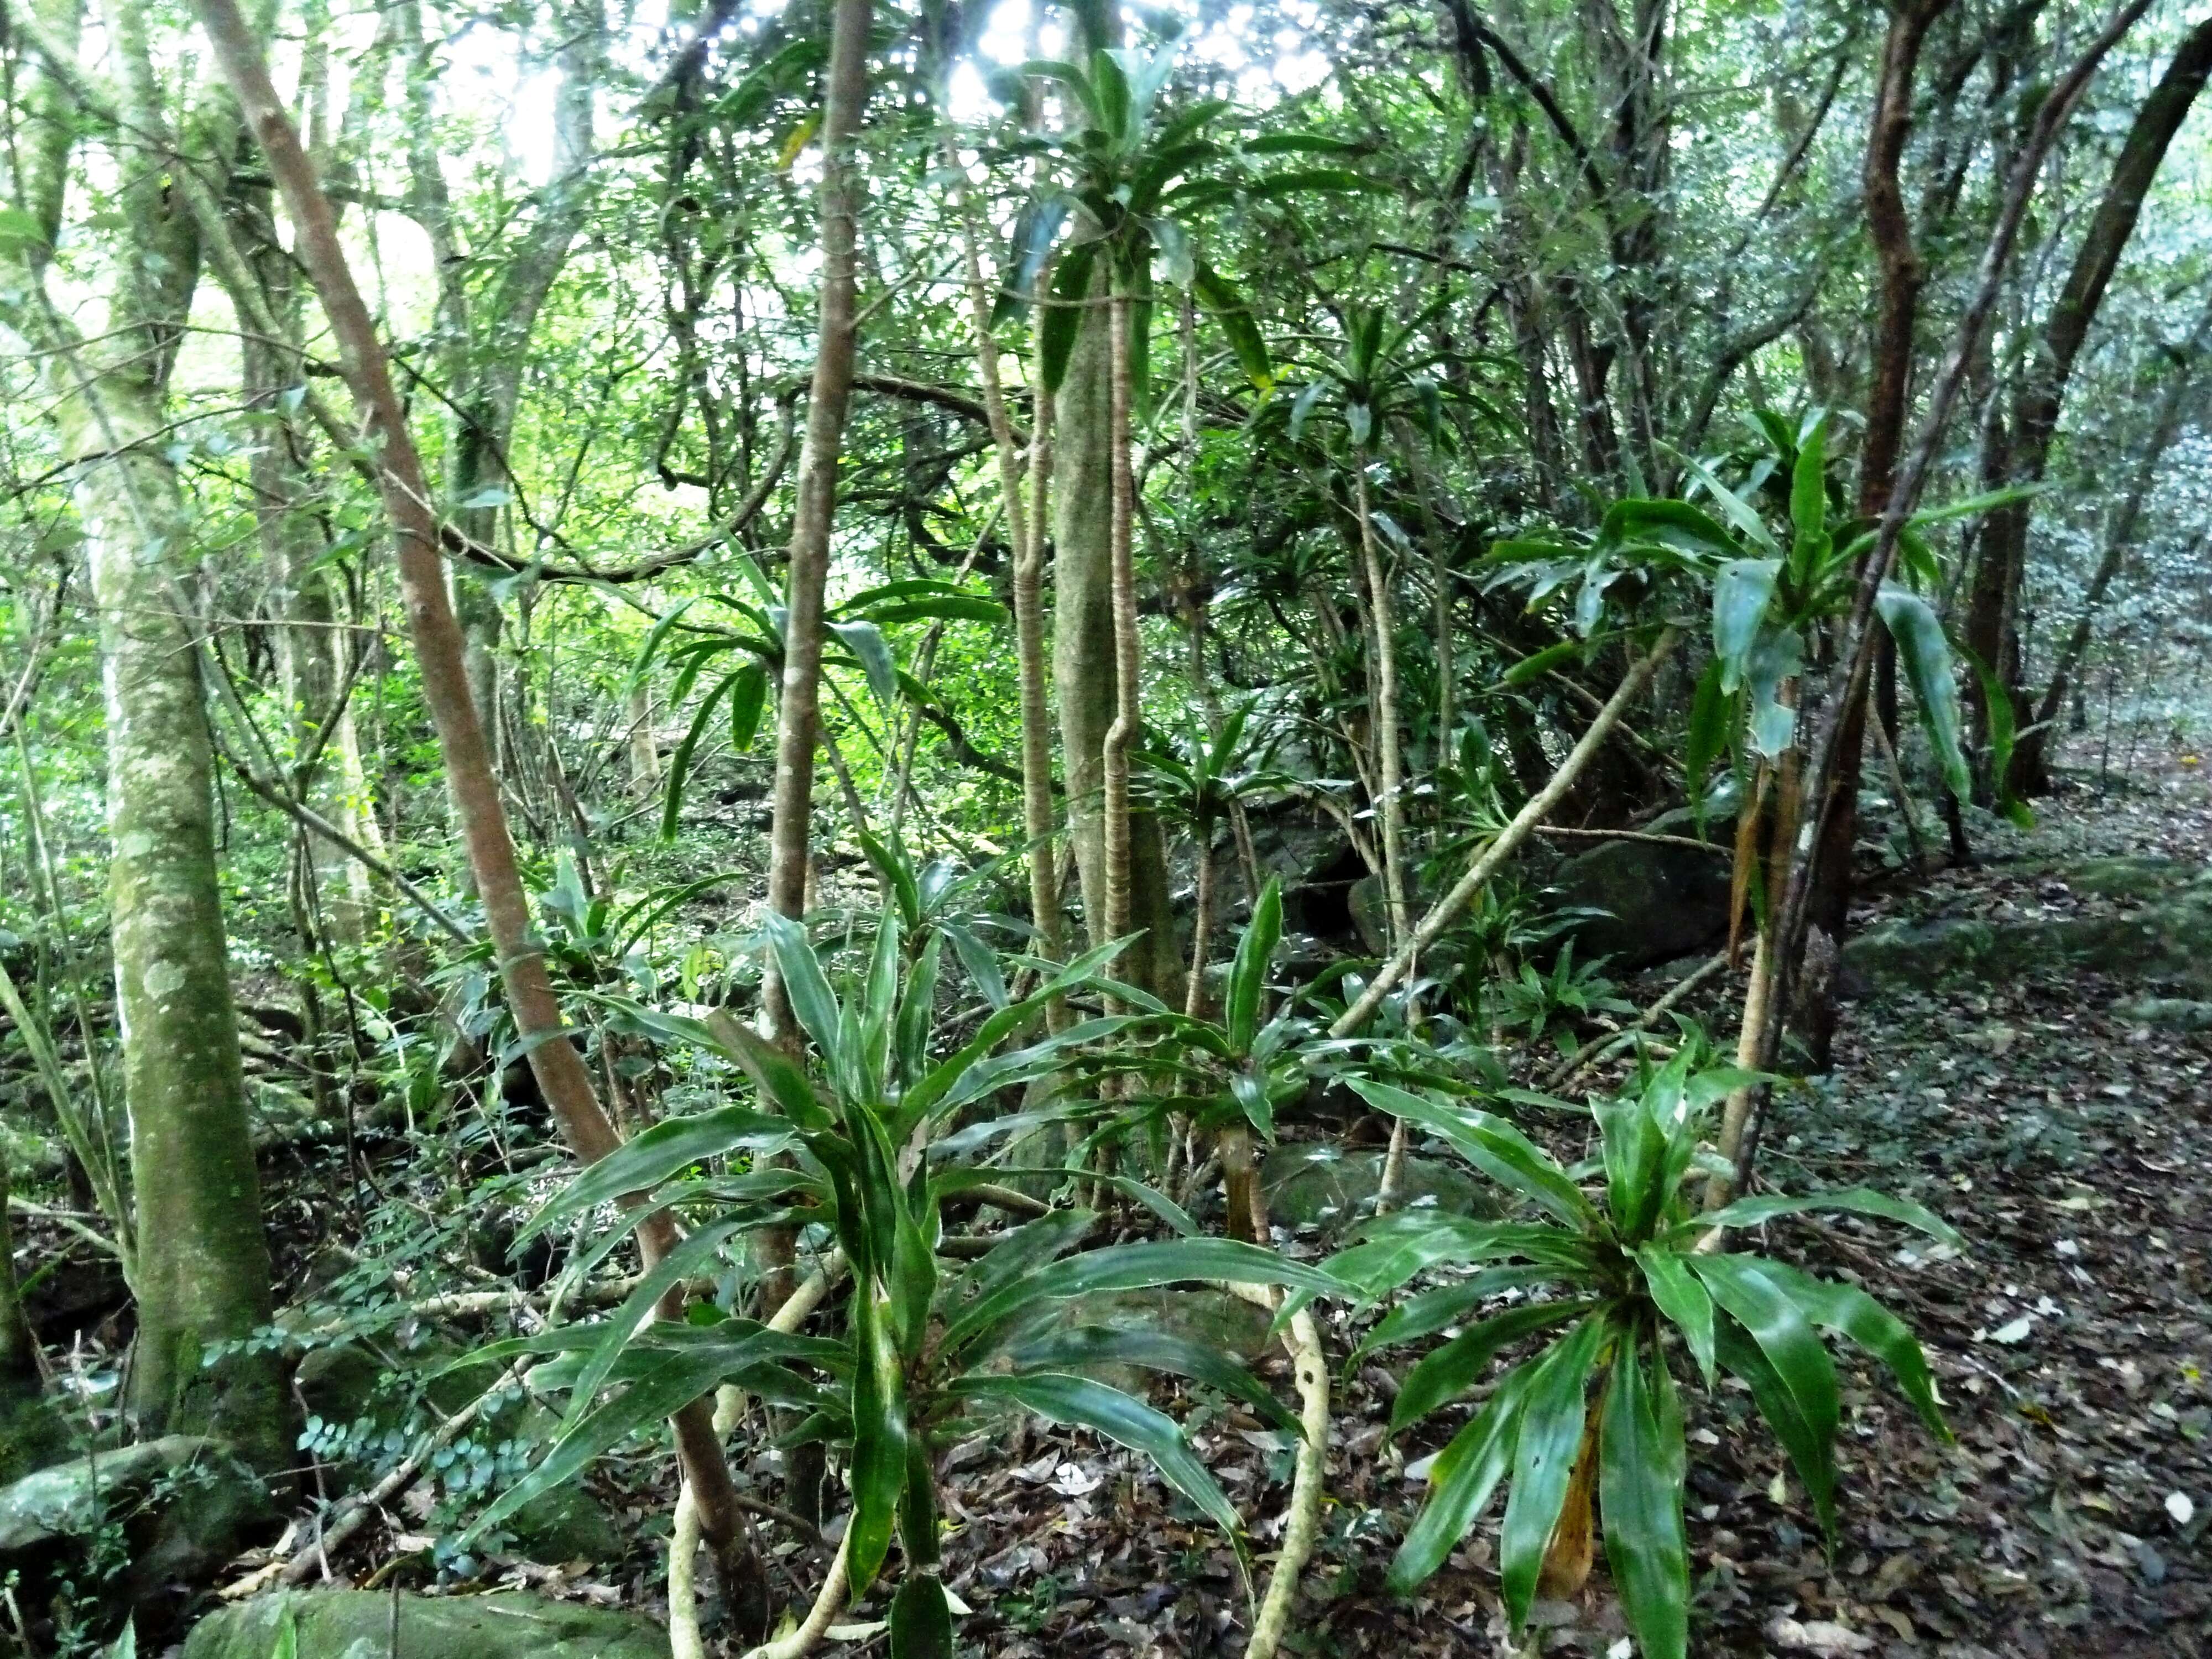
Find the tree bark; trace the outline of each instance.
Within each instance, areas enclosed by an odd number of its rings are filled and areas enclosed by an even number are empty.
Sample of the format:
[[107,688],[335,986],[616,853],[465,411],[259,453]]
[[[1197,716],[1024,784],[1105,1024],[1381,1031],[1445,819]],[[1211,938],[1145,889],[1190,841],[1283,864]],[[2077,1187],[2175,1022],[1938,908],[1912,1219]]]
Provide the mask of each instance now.
[[[61,226],[76,112],[70,108],[81,7],[62,0],[34,20],[45,67],[24,66],[18,92],[36,136],[15,155],[15,206],[38,230],[10,250],[0,315],[40,349],[50,418],[72,477],[99,623],[106,713],[110,921],[139,1244],[133,1281],[139,1323],[127,1407],[144,1432],[216,1432],[260,1469],[283,1468],[292,1450],[288,1401],[276,1354],[234,1350],[216,1366],[202,1364],[210,1349],[246,1338],[271,1316],[270,1272],[228,966],[214,833],[211,739],[207,727],[197,620],[179,584],[194,544],[176,471],[157,443],[169,367],[198,279],[198,242],[188,217],[164,187],[168,157],[155,131],[117,129],[112,140],[125,231],[106,332],[93,346],[52,305],[43,277]],[[106,19],[135,102],[154,98],[141,17],[125,5]],[[222,121],[210,117],[200,135],[220,151]]]
[[2020,741],[2030,752],[2021,763],[2021,776],[2027,781],[2046,776],[2048,736],[2064,703],[2074,675],[2086,653],[2107,592],[2122,570],[2134,543],[2142,510],[2157,480],[2162,459],[2178,437],[2197,360],[2212,337],[2212,301],[2209,301],[2184,344],[2176,352],[2172,380],[2161,400],[2148,440],[2139,457],[2127,492],[2106,522],[2100,560],[2081,600],[2082,611],[2056,659],[2045,692],[2035,711],[2034,722]]

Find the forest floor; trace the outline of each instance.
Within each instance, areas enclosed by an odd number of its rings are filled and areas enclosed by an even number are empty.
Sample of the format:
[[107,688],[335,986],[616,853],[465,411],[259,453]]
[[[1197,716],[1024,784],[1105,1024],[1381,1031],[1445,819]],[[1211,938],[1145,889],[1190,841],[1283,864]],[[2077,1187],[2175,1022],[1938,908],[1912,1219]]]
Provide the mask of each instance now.
[[[1860,984],[1838,1041],[1835,1074],[1777,1109],[1763,1174],[1784,1191],[1868,1183],[1921,1199],[1971,1241],[1965,1256],[1886,1224],[1791,1219],[1769,1226],[1763,1249],[1858,1282],[1916,1326],[1940,1382],[1957,1443],[1942,1446],[1863,1360],[1844,1355],[1840,1543],[1826,1553],[1808,1504],[1741,1393],[1693,1399],[1690,1513],[1698,1654],[1870,1654],[1884,1659],[2201,1655],[2212,1650],[2212,1574],[2202,1534],[2212,1511],[2211,1166],[2202,1152],[2212,1106],[2212,1031],[2157,1030],[2141,1018],[2149,983],[2058,959],[1927,984],[1911,972]],[[1152,1511],[1159,1488],[1071,1437],[1039,1433],[957,1497],[965,1523],[947,1546],[950,1582],[976,1610],[962,1633],[997,1659],[1238,1653],[1244,1605],[1227,1553],[1203,1530]],[[1388,1594],[1382,1578],[1419,1491],[1405,1468],[1457,1430],[1462,1413],[1441,1413],[1400,1453],[1382,1443],[1388,1379],[1371,1365],[1338,1395],[1326,1530],[1286,1650],[1310,1655],[1501,1655],[1510,1652],[1493,1574],[1496,1512],[1412,1604]],[[2212,797],[2203,770],[2181,766],[2113,793],[2080,790],[2044,804],[2033,833],[2002,832],[1980,864],[1871,901],[1857,923],[1974,919],[2001,926],[2100,915],[2164,926],[2157,891],[2075,891],[2067,869],[2212,871]],[[1279,1516],[1289,1462],[1284,1436],[1227,1418],[1196,1437],[1252,1514]],[[1578,1601],[1540,1607],[1544,1653],[1626,1653],[1602,1565]],[[1717,1031],[1731,1025],[1719,990],[1705,1011]]]
[[[1970,1241],[1963,1255],[1884,1223],[1787,1219],[1768,1226],[1758,1247],[1863,1285],[1917,1328],[1939,1380],[1957,1443],[1942,1445],[1856,1354],[1844,1354],[1840,1540],[1827,1553],[1802,1490],[1741,1393],[1692,1390],[1691,1522],[1698,1655],[1867,1654],[1887,1659],[2212,1653],[2212,1571],[2202,1536],[2212,1512],[2212,1285],[2207,1285],[2212,1166],[2200,1152],[2212,1106],[2212,1029],[2172,1030],[2212,1004],[2143,1001],[2174,988],[2172,948],[2091,963],[2037,949],[1953,970],[1909,946],[1850,982],[1834,1073],[1778,1104],[1761,1173],[1783,1191],[1871,1184],[1929,1204]],[[947,1459],[946,1581],[972,1611],[959,1621],[963,1649],[1004,1659],[1174,1659],[1243,1652],[1251,1606],[1224,1540],[1133,1462],[1087,1436],[1027,1424],[953,1448]],[[2212,917],[2212,796],[2204,768],[2175,765],[2105,793],[2081,787],[2043,804],[2034,831],[1998,830],[1978,866],[1871,894],[1853,932],[1977,923],[2031,942],[2054,922],[2166,929],[2176,882]],[[1439,1412],[1400,1446],[1384,1439],[1391,1376],[1373,1360],[1336,1391],[1328,1511],[1285,1651],[1304,1656],[1502,1656],[1511,1652],[1496,1592],[1495,1512],[1412,1602],[1388,1592],[1383,1573],[1420,1496],[1420,1461],[1459,1428],[1465,1409]],[[494,1560],[490,1579],[560,1596],[658,1609],[670,1493],[637,1486],[651,1459],[590,1478],[633,1545],[625,1561],[562,1570]],[[1218,1401],[1186,1398],[1176,1410],[1253,1525],[1261,1573],[1276,1546],[1291,1461],[1288,1436]],[[1601,1559],[1589,1588],[1572,1603],[1539,1604],[1542,1653],[1617,1656],[1628,1651]],[[348,1551],[334,1577],[430,1586],[392,1555],[397,1533]],[[811,1597],[823,1553],[770,1526],[778,1573],[794,1596]],[[1691,1011],[1717,1033],[1734,1029],[1727,986]],[[1565,1116],[1529,1125],[1578,1156],[1580,1131]],[[757,1452],[739,1477],[775,1491],[772,1454]],[[1318,1258],[1330,1242],[1304,1229],[1282,1238],[1293,1253]],[[1667,988],[1664,969],[1627,988],[1640,1006]],[[2212,997],[2212,927],[2200,975],[2186,995]],[[1277,1351],[1259,1365],[1289,1398],[1289,1367]],[[1338,1360],[1357,1340],[1340,1314],[1328,1346]],[[830,1647],[830,1653],[881,1652],[879,1636]]]

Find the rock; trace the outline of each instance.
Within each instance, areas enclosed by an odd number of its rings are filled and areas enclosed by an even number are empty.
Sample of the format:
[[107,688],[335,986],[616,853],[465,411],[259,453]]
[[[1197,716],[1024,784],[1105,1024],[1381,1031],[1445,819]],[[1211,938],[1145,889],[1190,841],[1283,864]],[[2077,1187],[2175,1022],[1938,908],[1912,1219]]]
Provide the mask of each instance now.
[[2212,1001],[2154,997],[2140,997],[2117,1005],[2114,1012],[2132,1023],[2161,1030],[2192,1032],[2212,1031]]
[[45,1393],[27,1391],[10,1397],[0,1394],[0,1488],[67,1457],[70,1450],[70,1431],[52,1397]]
[[[14,1557],[51,1541],[82,1535],[123,1508],[145,1498],[160,1483],[170,1492],[202,1486],[252,1492],[264,1513],[268,1503],[258,1482],[216,1442],[198,1437],[173,1436],[112,1450],[93,1452],[46,1468],[0,1488],[0,1558]],[[243,1501],[234,1507],[253,1509],[252,1501]]]
[[[1267,1352],[1271,1317],[1266,1310],[1216,1285],[1170,1285],[1125,1291],[1094,1294],[1044,1304],[1026,1318],[1005,1344],[1010,1351],[1039,1337],[1076,1327],[1094,1326],[1157,1330],[1218,1351],[1249,1366]],[[1073,1367],[1079,1374],[1142,1398],[1158,1383],[1157,1374],[1128,1365],[1107,1362]]]
[[288,1611],[295,1625],[298,1659],[385,1659],[395,1653],[410,1659],[668,1659],[666,1632],[646,1615],[559,1602],[523,1593],[441,1597],[335,1589],[269,1595],[217,1610],[195,1626],[183,1649],[184,1659],[270,1659]]
[[[1277,1146],[1263,1161],[1260,1176],[1272,1224],[1286,1228],[1315,1227],[1332,1238],[1372,1215],[1385,1156],[1383,1150],[1348,1152],[1326,1143]],[[1496,1213],[1496,1205],[1474,1178],[1451,1164],[1409,1154],[1404,1160],[1399,1202],[1401,1207],[1431,1206],[1456,1213],[1483,1215]]]
[[2173,890],[2166,901],[2130,915],[2075,915],[2012,923],[1955,918],[1918,924],[1888,922],[1847,943],[1844,957],[1848,966],[1871,979],[1923,986],[1960,976],[2000,984],[2064,968],[2212,998],[2212,892],[2194,885]]
[[275,1530],[278,1515],[261,1480],[217,1443],[197,1437],[176,1436],[72,1457],[0,1488],[0,1563],[30,1585],[24,1600],[31,1601],[49,1571],[74,1573],[81,1568],[87,1536],[106,1526],[120,1525],[128,1569],[113,1588],[135,1607],[143,1630],[162,1628],[175,1588],[204,1585],[248,1543]]
[[[1711,948],[1727,931],[1732,858],[1729,833],[1733,811],[1717,805],[1705,817],[1705,838],[1717,850],[1632,840],[1607,840],[1562,862],[1553,880],[1553,896],[1558,906],[1604,912],[1577,922],[1571,930],[1579,961],[1607,957],[1618,969],[1642,968]],[[1687,807],[1664,814],[1644,827],[1644,833],[1698,839],[1696,815]]]

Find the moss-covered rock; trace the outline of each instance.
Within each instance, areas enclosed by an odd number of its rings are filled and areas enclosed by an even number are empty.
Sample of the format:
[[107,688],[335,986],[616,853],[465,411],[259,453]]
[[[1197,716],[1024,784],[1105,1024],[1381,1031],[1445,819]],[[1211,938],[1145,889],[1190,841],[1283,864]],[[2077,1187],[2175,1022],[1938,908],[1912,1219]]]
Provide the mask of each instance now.
[[386,1659],[393,1653],[412,1659],[666,1659],[669,1642],[665,1630],[644,1615],[553,1601],[520,1592],[456,1597],[397,1596],[377,1591],[312,1591],[266,1596],[215,1612],[195,1626],[183,1649],[185,1659],[270,1659],[288,1614],[295,1634],[298,1659]]
[[[1373,1215],[1385,1155],[1381,1149],[1348,1152],[1334,1145],[1315,1143],[1279,1146],[1266,1158],[1260,1174],[1272,1224],[1288,1229],[1315,1228],[1332,1238]],[[1493,1214],[1496,1205],[1474,1178],[1452,1164],[1410,1155],[1404,1161],[1398,1204],[1406,1209],[1431,1206],[1461,1214]]]

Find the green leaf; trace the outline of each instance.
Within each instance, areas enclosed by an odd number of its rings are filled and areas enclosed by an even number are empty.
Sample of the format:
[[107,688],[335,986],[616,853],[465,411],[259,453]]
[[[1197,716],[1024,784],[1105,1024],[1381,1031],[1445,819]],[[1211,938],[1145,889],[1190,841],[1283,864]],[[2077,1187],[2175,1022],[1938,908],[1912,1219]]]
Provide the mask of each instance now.
[[1053,394],[1060,390],[1087,309],[1098,244],[1095,241],[1077,243],[1062,252],[1054,275],[1048,303],[1044,307],[1039,325],[1040,374],[1044,392]]
[[678,831],[684,792],[699,743],[710,723],[717,706],[746,670],[740,669],[721,678],[696,710],[692,722],[672,757],[665,792],[660,833],[664,841],[672,841]]
[[732,738],[733,750],[740,754],[750,749],[758,732],[765,706],[768,686],[767,665],[757,659],[733,675],[731,688]]
[[1281,934],[1283,912],[1279,880],[1271,878],[1261,895],[1233,958],[1227,987],[1224,1022],[1232,1054],[1249,1055],[1256,1033],[1267,972]]
[[1344,1293],[1346,1286],[1324,1270],[1289,1260],[1255,1245],[1221,1238],[1184,1238],[1109,1246],[1030,1273],[969,1305],[945,1327],[939,1345],[939,1352],[956,1354],[969,1341],[999,1326],[1016,1310],[1038,1299],[1066,1299],[1086,1295],[1146,1288],[1188,1281],[1220,1281],[1296,1287],[1326,1295]]
[[878,1285],[857,1285],[852,1300],[852,1325],[857,1358],[851,1396],[854,1438],[848,1478],[854,1503],[847,1533],[848,1577],[855,1599],[874,1581],[888,1553],[908,1475],[909,1435],[901,1363],[885,1316],[884,1297]]
[[1998,808],[2014,823],[2026,830],[2034,829],[2034,814],[2016,794],[2012,776],[2012,762],[2016,739],[2016,715],[2012,696],[1996,674],[1977,655],[1962,647],[1960,651],[1978,677],[1986,716],[1990,773],[1996,787]]
[[1586,1300],[1523,1305],[1499,1313],[1465,1331],[1423,1358],[1405,1377],[1392,1408],[1389,1430],[1394,1435],[1461,1395],[1480,1380],[1498,1352],[1522,1337],[1587,1311],[1595,1304]]
[[879,706],[888,710],[896,701],[898,689],[898,676],[895,660],[886,638],[876,623],[871,620],[827,621],[823,627],[840,640],[862,667],[872,696]]
[[1385,1294],[1425,1269],[1441,1263],[1494,1260],[1517,1255],[1569,1273],[1587,1272],[1592,1265],[1588,1247],[1574,1234],[1553,1225],[1486,1221],[1422,1210],[1395,1212],[1368,1228],[1363,1240],[1333,1256],[1324,1264],[1328,1272],[1368,1300]]
[[1714,580],[1712,637],[1715,656],[1723,665],[1722,690],[1734,692],[1750,674],[1753,649],[1760,637],[1769,605],[1773,598],[1782,567],[1779,560],[1738,560],[1723,566]]
[[1589,1316],[1547,1353],[1529,1382],[1516,1448],[1511,1485],[1500,1533],[1499,1551],[1501,1589],[1510,1623],[1516,1632],[1526,1625],[1542,1559],[1560,1514],[1585,1427],[1587,1383],[1609,1328],[1609,1317],[1602,1311]]
[[1927,1425],[1948,1443],[1953,1437],[1936,1398],[1935,1382],[1921,1346],[1908,1327],[1864,1291],[1849,1284],[1820,1279],[1785,1264],[1762,1260],[1761,1270],[1792,1297],[1812,1323],[1846,1337],[1888,1368]]
[[1008,1400],[1049,1420],[1089,1428],[1150,1458],[1162,1476],[1234,1538],[1239,1531],[1237,1512],[1204,1463],[1199,1460],[1172,1419],[1119,1390],[1073,1376],[1037,1373],[1022,1376],[968,1377],[953,1383],[949,1392],[959,1397]]
[[1221,1350],[1147,1327],[1091,1325],[1053,1330],[1006,1350],[1005,1358],[1018,1371],[1079,1372],[1105,1365],[1128,1365],[1182,1376],[1206,1384],[1242,1401],[1294,1433],[1300,1431],[1297,1419],[1249,1370]]
[[773,1104],[802,1131],[816,1133],[830,1126],[830,1113],[802,1068],[790,1056],[731,1016],[725,1009],[712,1010],[702,1023],[715,1044],[739,1065],[763,1098]]
[[1723,686],[1726,668],[1717,655],[1710,661],[1697,683],[1684,757],[1686,790],[1702,833],[1706,807],[1705,781],[1714,761],[1726,750],[1733,727],[1733,702]]
[[1954,1228],[1919,1204],[1864,1188],[1854,1188],[1802,1195],[1761,1194],[1735,1200],[1720,1210],[1702,1214],[1677,1233],[1703,1232],[1713,1227],[1747,1228],[1783,1215],[1821,1211],[1869,1215],[1901,1223],[1964,1252],[1966,1240]]
[[763,919],[761,931],[769,945],[793,1012],[834,1069],[848,1061],[841,1053],[842,1011],[803,926],[789,918],[772,911]]
[[[1796,1464],[1820,1515],[1822,1528],[1833,1535],[1833,1440],[1840,1413],[1832,1361],[1815,1332],[1788,1294],[1752,1258],[1712,1254],[1685,1258],[1721,1307],[1749,1337],[1772,1381],[1770,1385],[1740,1364],[1743,1354],[1726,1336],[1727,1325],[1717,1328],[1717,1358],[1747,1382]],[[1778,1420],[1775,1406],[1787,1402],[1784,1420]]]
[[1501,1117],[1455,1102],[1440,1102],[1371,1079],[1348,1079],[1352,1089],[1379,1110],[1405,1119],[1437,1134],[1493,1180],[1525,1197],[1568,1227],[1579,1228],[1597,1219],[1595,1207],[1559,1165],[1516,1127]]
[[1576,658],[1589,642],[1579,639],[1567,639],[1526,656],[1510,665],[1501,677],[1500,684],[1506,686],[1518,686],[1528,684]]
[[1747,1384],[1764,1419],[1784,1447],[1813,1502],[1824,1530],[1833,1537],[1835,1475],[1832,1440],[1823,1441],[1805,1420],[1785,1384],[1759,1348],[1732,1319],[1722,1318],[1716,1325],[1716,1353],[1720,1366]]
[[1790,514],[1795,538],[1792,558],[1801,574],[1809,574],[1809,550],[1825,546],[1826,540],[1826,419],[1816,422],[1799,447],[1792,472]]
[[1875,601],[1913,690],[1925,731],[1942,770],[1946,783],[1962,803],[1971,799],[1972,777],[1961,741],[1962,723],[1948,643],[1936,612],[1928,601],[1892,584],[1882,585]]
[[1461,1322],[1485,1301],[1504,1291],[1549,1282],[1559,1277],[1558,1270],[1548,1267],[1514,1266],[1484,1269],[1465,1280],[1422,1292],[1393,1307],[1359,1345],[1348,1363],[1354,1363],[1371,1351],[1418,1340]]
[[1257,390],[1267,391],[1273,383],[1273,373],[1269,352],[1248,304],[1237,289],[1203,259],[1194,261],[1192,287],[1198,300],[1215,317],[1247,377]]
[[761,1333],[744,1340],[654,1356],[652,1367],[556,1438],[539,1464],[503,1493],[463,1534],[464,1545],[508,1518],[531,1501],[574,1480],[592,1461],[622,1440],[674,1414],[747,1364],[773,1358],[790,1351],[790,1342],[774,1333]]
[[707,1270],[725,1241],[739,1231],[744,1223],[725,1219],[690,1234],[647,1271],[611,1315],[597,1324],[604,1329],[599,1344],[583,1357],[570,1383],[571,1399],[560,1425],[563,1431],[573,1429],[588,1410],[619,1357],[669,1288]]
[[1530,1382],[1546,1360],[1540,1355],[1524,1363],[1502,1378],[1480,1412],[1453,1438],[1431,1467],[1427,1498],[1394,1560],[1389,1574],[1389,1588],[1407,1595],[1436,1571],[1480,1518],[1514,1459],[1523,1405]]
[[1600,1426],[1599,1494],[1607,1561],[1644,1659],[1686,1659],[1690,1576],[1683,1508],[1686,1455],[1682,1421],[1662,1358],[1655,1351],[1649,1358],[1656,1386],[1647,1376],[1641,1344],[1623,1340],[1615,1355]]
[[1641,541],[1654,543],[1675,551],[1688,554],[1701,561],[1712,558],[1732,559],[1741,556],[1741,546],[1717,522],[1691,503],[1663,498],[1632,497],[1615,502],[1607,512],[1597,542],[1602,547]]
[[1680,1330],[1710,1389],[1715,1382],[1715,1318],[1711,1298],[1702,1284],[1690,1271],[1680,1255],[1662,1245],[1649,1243],[1638,1249],[1636,1256],[1654,1304],[1662,1316]]
[[908,1572],[893,1600],[888,1621],[891,1659],[953,1659],[955,1646],[951,1614],[941,1582],[934,1573]]
[[645,1130],[586,1168],[533,1216],[516,1242],[525,1241],[561,1219],[633,1193],[650,1193],[678,1170],[744,1147],[761,1152],[777,1151],[793,1139],[790,1122],[750,1109],[731,1107],[682,1118],[668,1119]]
[[1741,535],[1779,561],[1783,553],[1756,510],[1722,483],[1704,465],[1693,458],[1686,460],[1688,471],[1711,494],[1722,514]]

